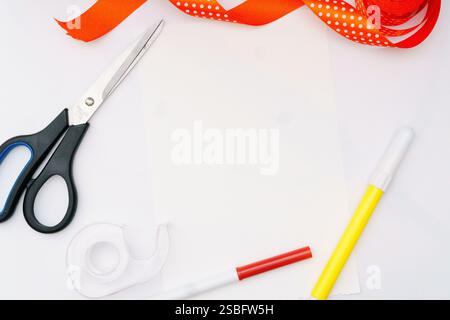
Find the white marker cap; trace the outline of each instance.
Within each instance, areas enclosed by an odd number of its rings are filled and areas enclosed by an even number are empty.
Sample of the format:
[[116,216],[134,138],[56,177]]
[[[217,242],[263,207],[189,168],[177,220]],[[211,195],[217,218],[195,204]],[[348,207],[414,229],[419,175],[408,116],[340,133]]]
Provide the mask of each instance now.
[[414,138],[414,131],[410,128],[401,128],[397,133],[394,138],[385,152],[378,165],[369,182],[372,185],[384,191],[386,191],[396,172],[399,166],[406,154]]

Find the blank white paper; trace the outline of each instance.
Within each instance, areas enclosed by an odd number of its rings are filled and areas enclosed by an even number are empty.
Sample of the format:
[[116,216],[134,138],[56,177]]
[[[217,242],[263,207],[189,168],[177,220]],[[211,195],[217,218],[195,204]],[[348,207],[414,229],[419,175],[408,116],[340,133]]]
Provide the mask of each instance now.
[[[300,10],[272,24],[258,28],[197,19],[174,13],[168,20],[165,29],[139,70],[144,94],[145,120],[150,150],[152,189],[156,214],[166,216],[171,225],[171,251],[163,273],[163,285],[168,289],[219,271],[252,262],[308,245],[312,247],[314,258],[197,297],[211,299],[298,299],[308,297],[349,218],[349,212],[329,61],[329,52],[326,40],[326,30],[317,19],[306,10]],[[217,137],[225,137],[227,130],[240,130],[278,133],[271,147],[274,155],[265,167],[259,158],[238,163],[217,161],[217,149],[229,154],[226,147],[218,148]],[[349,262],[335,289],[335,293],[355,293],[359,291],[357,273],[354,264]],[[191,158],[182,152],[180,165],[180,145],[183,134],[192,137]],[[192,145],[199,140],[203,143],[196,149]]]

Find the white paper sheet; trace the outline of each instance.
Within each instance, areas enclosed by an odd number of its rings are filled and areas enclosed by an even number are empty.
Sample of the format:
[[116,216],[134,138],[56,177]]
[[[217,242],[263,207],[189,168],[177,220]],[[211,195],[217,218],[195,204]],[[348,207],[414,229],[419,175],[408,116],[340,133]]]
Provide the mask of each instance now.
[[[308,297],[311,290],[348,220],[349,216],[341,153],[325,29],[308,11],[302,9],[266,27],[256,28],[194,19],[180,15],[170,18],[162,35],[139,70],[144,97],[152,172],[155,212],[167,216],[172,225],[172,245],[169,259],[163,272],[163,282],[166,289],[220,270],[248,263],[307,245],[312,247],[314,258],[198,297],[214,299],[294,299]],[[270,174],[262,174],[263,165],[253,164],[209,164],[202,155],[217,137],[224,137],[226,132],[233,129],[256,130],[275,130],[279,135],[279,148],[272,144],[272,149],[279,157],[279,167]],[[203,141],[203,148],[192,146],[191,164],[178,165],[172,154],[180,150],[181,137],[190,136],[194,145],[197,133],[206,131],[212,141]],[[354,293],[360,291],[354,263],[349,263],[338,282],[334,293]]]

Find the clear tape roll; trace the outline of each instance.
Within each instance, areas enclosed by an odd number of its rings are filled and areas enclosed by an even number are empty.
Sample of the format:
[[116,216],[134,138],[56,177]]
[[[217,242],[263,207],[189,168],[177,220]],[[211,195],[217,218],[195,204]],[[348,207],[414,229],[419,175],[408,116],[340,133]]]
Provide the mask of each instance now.
[[[146,259],[136,259],[130,254],[124,233],[124,227],[119,225],[103,223],[88,226],[81,230],[72,240],[67,249],[66,263],[69,282],[72,288],[82,295],[89,298],[99,298],[108,296],[121,291],[138,284],[147,282],[159,275],[167,258],[169,247],[169,237],[168,228],[166,223],[159,225],[156,236],[156,249],[150,258]],[[99,247],[108,247],[111,251],[115,253],[115,258],[110,265],[104,266],[99,266],[95,256],[96,252]]]

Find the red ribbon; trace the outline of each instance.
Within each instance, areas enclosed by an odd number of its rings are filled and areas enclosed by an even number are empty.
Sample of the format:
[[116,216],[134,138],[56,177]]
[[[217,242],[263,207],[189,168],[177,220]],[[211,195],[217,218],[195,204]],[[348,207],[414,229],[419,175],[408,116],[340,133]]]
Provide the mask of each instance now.
[[[440,12],[441,0],[355,0],[355,7],[342,0],[249,0],[229,10],[222,7],[220,3],[215,0],[168,0],[178,9],[191,16],[258,26],[270,23],[305,5],[322,21],[340,35],[352,41],[367,45],[406,48],[417,46],[429,36],[437,22]],[[57,21],[73,38],[88,42],[96,39],[111,31],[142,5],[147,0],[98,0],[95,4],[79,17],[69,22]],[[413,21],[417,22],[411,27],[402,27],[402,25]],[[392,42],[396,37],[407,37],[398,42]],[[420,12],[424,12],[423,18],[417,21]],[[77,21],[81,21],[77,29]]]

